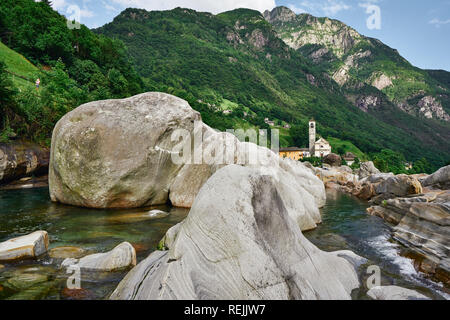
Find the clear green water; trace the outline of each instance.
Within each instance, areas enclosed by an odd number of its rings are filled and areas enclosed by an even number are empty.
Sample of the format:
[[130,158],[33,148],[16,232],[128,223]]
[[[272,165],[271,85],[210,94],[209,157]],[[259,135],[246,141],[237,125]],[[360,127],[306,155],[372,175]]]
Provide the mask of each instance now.
[[[155,248],[168,229],[184,219],[189,210],[165,207],[156,207],[171,214],[165,218],[151,219],[140,218],[138,214],[154,208],[126,210],[98,210],[86,209],[51,203],[47,188],[0,191],[0,242],[39,230],[44,230],[48,232],[50,241],[50,249],[62,246],[73,246],[81,248],[90,253],[105,252],[110,250],[122,242],[129,241],[137,250],[138,262],[147,257]],[[62,259],[52,259],[47,255],[40,258],[36,261],[29,260],[18,263],[8,263],[0,262],[5,267],[0,269],[0,299],[59,299],[74,298],[64,294],[68,276],[65,271],[58,269]],[[105,275],[95,274],[82,279],[82,288],[85,289],[84,298],[91,299],[102,299],[108,296],[126,273],[116,273]]]
[[350,250],[370,261],[361,267],[360,272],[363,285],[360,290],[356,291],[353,296],[356,299],[367,299],[366,293],[367,289],[366,285],[367,279],[371,274],[367,274],[367,266],[377,265],[381,271],[381,285],[395,285],[415,290],[433,299],[442,299],[450,297],[442,286],[429,280],[422,274],[417,272],[414,268],[413,261],[400,255],[405,249],[397,243],[390,240],[391,230],[390,226],[381,218],[368,215],[365,209],[369,207],[367,202],[358,199],[352,196],[339,192],[327,190],[327,205],[321,210],[323,223],[315,230],[303,233],[308,239],[321,249],[327,251]]
[[[136,214],[147,211],[150,209],[118,210],[92,210],[50,203],[47,187],[37,189],[0,191],[0,242],[15,237],[27,234],[37,230],[47,230],[50,238],[50,248],[62,246],[76,246],[92,253],[109,251],[124,240],[132,243],[137,249],[138,263],[156,248],[158,243],[168,229],[185,218],[189,210],[164,207],[157,208],[171,213],[168,217],[150,220],[136,218]],[[324,251],[350,250],[370,260],[367,264],[361,267],[361,281],[365,283],[368,276],[365,271],[368,265],[379,265],[382,274],[381,285],[397,285],[417,290],[433,299],[441,299],[446,296],[439,285],[430,281],[415,271],[411,261],[400,256],[401,246],[390,241],[390,228],[382,219],[366,215],[367,203],[345,194],[330,191],[327,195],[327,204],[322,210],[323,223],[314,231],[306,232],[304,235]],[[0,269],[0,299],[74,299],[66,294],[67,274],[58,268],[62,259],[53,259],[46,255],[36,260],[29,260],[18,263],[1,263],[5,267]],[[91,299],[104,299],[108,297],[127,272],[120,273],[87,275],[82,277],[83,295],[74,298]],[[363,284],[361,289],[354,292],[354,299],[366,299],[366,289]]]

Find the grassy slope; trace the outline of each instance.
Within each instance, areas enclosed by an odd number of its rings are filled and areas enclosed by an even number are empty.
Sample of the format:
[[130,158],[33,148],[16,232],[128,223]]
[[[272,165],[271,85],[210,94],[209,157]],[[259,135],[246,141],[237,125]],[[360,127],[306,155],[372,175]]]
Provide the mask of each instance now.
[[341,140],[337,138],[331,138],[333,137],[329,138],[328,139],[334,151],[335,151],[340,147],[344,147],[346,153],[347,152],[351,152],[357,156],[360,160],[365,160],[369,157],[364,153],[350,141]]
[[[34,86],[34,81],[40,70],[36,67],[24,57],[18,53],[13,50],[9,48],[0,41],[0,60],[4,61],[7,67],[7,70],[15,74],[11,75],[13,80],[14,85],[20,90],[24,88],[28,88]],[[16,76],[15,75],[21,76],[25,78],[29,79],[29,81]]]

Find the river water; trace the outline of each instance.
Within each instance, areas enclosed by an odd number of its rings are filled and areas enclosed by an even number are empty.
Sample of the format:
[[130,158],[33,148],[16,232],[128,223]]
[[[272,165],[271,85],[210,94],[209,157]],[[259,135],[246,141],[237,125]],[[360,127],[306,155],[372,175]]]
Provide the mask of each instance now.
[[[47,230],[50,238],[50,249],[62,246],[73,246],[83,249],[88,253],[104,252],[110,250],[123,241],[128,241],[136,248],[138,263],[155,250],[158,243],[168,229],[185,218],[189,210],[164,207],[157,208],[171,213],[165,218],[151,219],[144,214],[153,208],[126,210],[96,210],[79,208],[51,203],[47,187],[31,189],[0,191],[0,242],[39,230]],[[367,264],[361,267],[361,279],[364,284],[370,275],[364,271],[370,264],[381,267],[381,285],[397,285],[417,290],[434,299],[448,298],[439,285],[428,280],[422,275],[416,272],[411,261],[400,256],[401,247],[397,244],[389,241],[390,230],[388,225],[379,218],[366,215],[367,203],[345,194],[330,191],[327,195],[327,204],[322,210],[323,223],[316,229],[305,233],[306,237],[324,251],[351,250],[369,260]],[[45,255],[37,260],[28,260],[16,263],[1,263],[0,268],[0,299],[103,299],[108,297],[126,273],[100,274],[82,277],[82,292],[75,296],[67,287],[68,274],[58,267],[62,261]],[[353,293],[353,299],[367,299],[364,286]]]

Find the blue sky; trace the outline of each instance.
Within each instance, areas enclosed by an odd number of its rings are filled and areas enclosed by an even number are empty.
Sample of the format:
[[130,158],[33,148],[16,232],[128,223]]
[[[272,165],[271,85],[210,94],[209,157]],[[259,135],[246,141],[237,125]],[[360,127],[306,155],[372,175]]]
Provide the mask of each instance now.
[[[178,6],[217,13],[239,7],[247,7],[263,11],[283,4],[298,13],[306,12],[316,16],[326,16],[340,20],[354,28],[361,34],[379,39],[388,45],[398,50],[402,56],[409,60],[412,64],[421,68],[450,70],[450,0],[315,0],[222,0],[218,1],[206,0],[53,0],[53,6],[62,14],[69,16],[75,12],[69,13],[69,8],[74,5],[78,7],[81,22],[91,28],[99,27],[109,22],[124,9],[128,7],[137,7],[149,10],[162,10],[171,9]],[[376,6],[380,9],[381,23],[379,29],[369,28],[367,22],[372,13],[366,13],[367,6]]]

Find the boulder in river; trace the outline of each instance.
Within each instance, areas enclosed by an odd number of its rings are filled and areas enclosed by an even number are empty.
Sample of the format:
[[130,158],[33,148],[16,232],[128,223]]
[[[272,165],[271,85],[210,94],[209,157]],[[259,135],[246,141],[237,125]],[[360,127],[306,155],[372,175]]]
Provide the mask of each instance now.
[[380,172],[375,166],[373,162],[372,161],[369,161],[365,162],[361,162],[360,164],[360,168],[358,171],[359,180],[375,174],[379,174]]
[[421,196],[406,198],[397,198],[384,201],[381,205],[373,206],[367,209],[369,214],[381,217],[388,222],[394,224],[393,234],[393,238],[403,244],[411,253],[411,257],[416,260],[415,266],[421,271],[426,273],[450,286],[450,261],[449,257],[450,239],[450,190],[431,192]]
[[420,183],[417,179],[410,176],[404,174],[400,174],[389,178],[381,182],[375,186],[375,192],[378,194],[388,194],[399,197],[411,195],[416,195],[422,193],[422,187]]
[[[65,115],[56,125],[53,134],[49,175],[51,200],[73,205],[98,208],[123,208],[140,207],[171,202],[174,206],[190,207],[201,187],[214,172],[228,164],[236,164],[253,167],[272,167],[280,165],[284,169],[300,179],[298,184],[311,191],[319,206],[324,206],[325,196],[323,184],[307,169],[298,160],[295,164],[283,160],[271,150],[245,142],[240,142],[233,134],[218,132],[201,122],[200,114],[192,109],[186,101],[167,94],[154,92],[143,94],[126,99],[98,101],[83,105]],[[195,138],[183,145],[171,136],[179,128]],[[180,145],[194,156],[185,162],[173,162],[173,155],[180,155]],[[194,141],[198,132],[202,143],[198,146]],[[233,152],[227,154],[222,158],[216,156],[229,149]],[[197,151],[200,155],[200,159],[196,159]],[[257,161],[252,162],[254,155]]]
[[323,158],[323,162],[326,164],[328,164],[333,167],[337,167],[341,166],[342,162],[342,160],[341,156],[338,155],[333,153],[330,153]]
[[167,203],[169,187],[182,165],[174,163],[171,158],[172,150],[180,142],[172,140],[172,133],[178,129],[184,129],[191,133],[194,127],[194,122],[201,119],[200,114],[191,108],[186,101],[168,94],[152,92],[138,95],[127,99],[98,101],[87,103],[66,114],[56,125],[53,133],[49,175],[51,200],[73,205],[97,208],[128,208]]
[[431,187],[439,189],[446,190],[450,189],[450,165],[439,169],[439,170],[434,173],[430,175],[425,178],[421,179],[421,182],[424,187]]
[[32,175],[43,175],[48,172],[49,160],[49,150],[33,143],[16,141],[17,142],[5,143],[0,143],[0,183],[10,182],[16,180]]
[[74,265],[78,266],[82,270],[91,271],[112,272],[119,271],[136,266],[136,252],[133,246],[127,242],[123,242],[110,251],[105,253],[99,253],[86,256],[80,259],[76,259],[68,258],[63,261],[62,265],[63,269]]
[[369,290],[367,293],[368,296],[375,300],[432,300],[426,296],[421,294],[416,291],[396,286],[378,286]]
[[316,205],[311,194],[303,188],[294,189],[285,182],[283,173],[270,172],[267,168],[261,169],[230,165],[217,171],[202,187],[194,202],[188,217],[174,231],[173,240],[168,251],[156,251],[130,271],[112,294],[111,299],[277,299],[351,299],[350,292],[360,286],[355,267],[363,259],[350,252],[322,252],[303,236],[295,220],[292,210],[299,210],[307,217],[316,212],[309,212],[311,204]]
[[4,242],[0,243],[0,261],[13,261],[28,258],[34,258],[39,256],[47,252],[49,241],[48,235],[46,231],[37,231],[30,234],[8,240]]

